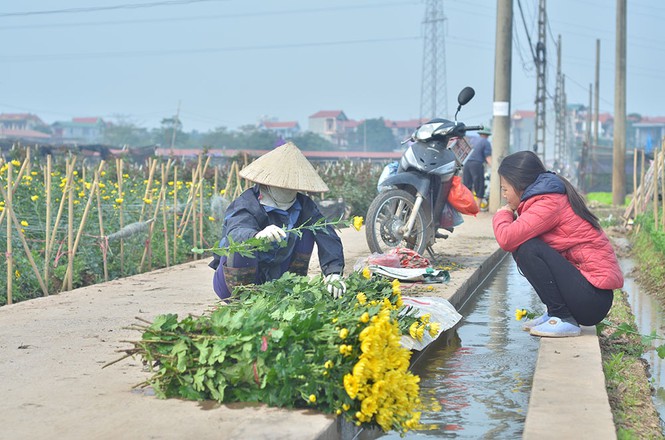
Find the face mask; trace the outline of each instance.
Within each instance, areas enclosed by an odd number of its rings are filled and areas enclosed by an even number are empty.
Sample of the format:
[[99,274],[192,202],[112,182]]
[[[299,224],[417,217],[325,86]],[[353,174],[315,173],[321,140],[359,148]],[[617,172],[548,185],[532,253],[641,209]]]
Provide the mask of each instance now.
[[297,191],[288,189],[261,185],[260,190],[261,196],[260,203],[264,205],[275,207],[284,210],[286,210],[292,206],[295,202],[297,194]]

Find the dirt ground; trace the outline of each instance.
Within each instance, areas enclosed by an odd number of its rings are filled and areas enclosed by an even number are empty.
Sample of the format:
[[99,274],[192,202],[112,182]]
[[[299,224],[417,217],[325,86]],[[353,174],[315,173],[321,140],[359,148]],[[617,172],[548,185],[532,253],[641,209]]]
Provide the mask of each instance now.
[[[314,439],[331,425],[331,418],[311,411],[287,411],[255,405],[229,405],[203,404],[175,399],[159,400],[132,388],[149,377],[139,359],[128,358],[106,368],[101,367],[121,356],[120,350],[128,348],[141,334],[126,327],[136,322],[135,317],[151,320],[159,314],[177,313],[181,316],[202,314],[218,303],[212,289],[212,272],[206,259],[47,297],[0,307],[0,415],[0,439],[31,439],[52,438],[81,439],[150,438],[168,439],[197,438],[228,438]],[[452,265],[451,280],[431,294],[445,296],[467,281],[470,275],[498,247],[493,239],[490,214],[482,213],[476,218],[467,217],[464,224],[436,248],[442,262]],[[346,229],[340,232],[345,249],[346,273],[350,272],[357,260],[368,255],[364,232]],[[311,273],[318,272],[318,261],[313,257]]]

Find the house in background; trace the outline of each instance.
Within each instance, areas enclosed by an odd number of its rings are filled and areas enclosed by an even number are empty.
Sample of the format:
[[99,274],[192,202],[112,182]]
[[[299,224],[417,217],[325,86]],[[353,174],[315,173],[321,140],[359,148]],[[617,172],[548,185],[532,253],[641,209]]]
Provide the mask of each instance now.
[[292,138],[300,133],[300,127],[298,121],[280,121],[262,120],[258,125],[258,129],[263,129],[277,134],[283,139],[287,139]]
[[345,124],[348,119],[342,110],[333,110],[331,111],[320,111],[310,116],[309,117],[309,131],[318,134],[339,146],[346,145],[346,138],[345,133],[347,129]]
[[52,124],[53,134],[54,141],[59,142],[88,143],[97,143],[103,141],[104,132],[106,124],[101,117],[82,117],[80,118],[74,118],[70,121],[57,121]]
[[419,126],[428,121],[428,119],[412,119],[410,120],[397,121],[389,120],[385,120],[386,127],[390,128],[393,134],[396,139],[400,143],[411,136]]
[[28,113],[2,113],[0,116],[0,139],[14,140],[26,142],[48,142],[51,140],[50,129],[38,116]]
[[510,151],[511,153],[524,150],[532,150],[536,139],[535,132],[535,111],[525,110],[516,110],[511,117],[511,134]]
[[641,117],[640,119],[632,124],[635,135],[635,139],[629,139],[629,146],[633,146],[636,148],[644,149],[646,154],[652,156],[654,149],[658,149],[665,138],[665,117]]

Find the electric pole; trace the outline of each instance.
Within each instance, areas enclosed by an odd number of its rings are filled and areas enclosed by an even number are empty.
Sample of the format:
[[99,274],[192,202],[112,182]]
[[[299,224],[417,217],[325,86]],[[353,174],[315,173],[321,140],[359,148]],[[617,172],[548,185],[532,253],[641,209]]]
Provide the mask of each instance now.
[[496,212],[502,204],[498,171],[498,167],[509,151],[510,131],[510,106],[511,88],[512,40],[513,0],[497,0],[496,42],[494,79],[492,159],[491,166],[489,212]]
[[546,84],[546,0],[539,0],[538,25],[538,41],[536,44],[536,62],[537,78],[536,97],[535,101],[536,107],[536,141],[534,145],[534,151],[541,156],[544,163],[546,159],[546,150],[545,146],[546,138],[546,94],[547,96]]
[[563,98],[561,64],[561,35],[558,35],[557,48],[557,67],[556,78],[555,101],[555,132],[554,155],[554,161],[559,161],[562,156],[563,145],[564,141],[565,119],[565,112],[563,108]]
[[448,117],[446,74],[444,24],[445,18],[443,12],[443,0],[427,0],[425,15],[423,22],[424,40],[420,111],[420,117],[428,119],[439,117]]
[[625,197],[625,162],[626,140],[626,26],[627,4],[627,0],[616,0],[617,11],[616,26],[615,82],[614,119],[613,162],[612,187],[613,205],[618,206],[624,205]]
[[600,64],[600,39],[596,39],[596,55],[595,78],[595,86],[594,127],[594,140],[593,145],[598,145],[599,133],[599,86]]

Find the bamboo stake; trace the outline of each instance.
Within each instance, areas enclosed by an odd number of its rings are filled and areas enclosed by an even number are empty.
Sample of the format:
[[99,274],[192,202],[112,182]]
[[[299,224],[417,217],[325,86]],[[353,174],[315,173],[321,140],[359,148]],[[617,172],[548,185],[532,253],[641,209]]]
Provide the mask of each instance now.
[[[19,238],[23,245],[25,253],[36,276],[42,290],[44,296],[48,296],[48,291],[44,283],[38,268],[32,256],[32,253],[21,229],[21,225],[18,220],[12,208],[9,212],[10,217],[7,218],[8,224],[10,223],[10,219],[14,222]],[[6,200],[10,198],[8,193],[1,184],[0,187],[0,192]]]
[[174,168],[174,183],[173,207],[173,259],[174,265],[177,261],[177,235],[178,227],[177,223],[178,207],[178,200],[177,196],[178,190],[178,168],[176,165]]
[[101,195],[98,187],[96,193],[98,214],[99,226],[99,231],[101,243],[100,244],[103,259],[103,263],[104,281],[107,282],[108,280],[108,264],[107,260],[108,242],[106,235],[104,231],[103,216],[101,202]]
[[658,151],[654,151],[654,160],[653,164],[654,168],[654,179],[652,180],[654,189],[653,194],[653,206],[654,224],[655,230],[658,230],[658,186],[659,166],[660,160]]
[[218,189],[218,181],[219,169],[219,165],[216,165],[214,169],[214,194],[217,195]]
[[162,164],[162,211],[163,229],[164,247],[165,263],[167,268],[170,267],[170,260],[168,240],[167,220],[166,213],[166,180],[168,179],[169,169],[171,162],[170,158],[167,163],[166,173]]
[[[44,174],[44,178],[46,186],[46,199],[45,238],[44,261],[44,279],[48,288],[49,272],[50,250],[48,245],[50,241],[51,231],[52,203],[52,195],[51,191],[52,181],[52,157],[49,153],[47,156],[47,162]],[[46,297],[48,294],[48,289],[47,290]]]
[[[193,198],[195,189],[195,185],[194,183],[198,177],[198,174],[200,170],[198,166],[197,166],[196,170],[192,173],[190,190],[188,196],[186,205],[179,225],[178,230],[181,231],[184,231],[189,220],[191,214],[192,208],[191,210],[191,205]],[[180,232],[179,236],[183,233]]]
[[[118,193],[120,198],[124,198],[123,193],[123,174],[124,162],[122,158],[118,158],[120,159],[116,159],[116,173],[117,177]],[[121,275],[124,275],[124,239],[120,238],[120,269]],[[124,226],[124,202],[118,206],[119,216],[119,224],[121,230]]]
[[[67,237],[68,241],[68,259],[67,270],[63,279],[63,285],[61,291],[66,290],[71,290],[73,287],[73,261],[74,255],[72,251],[73,247],[74,234],[73,231],[73,218],[74,214],[73,203],[73,185],[68,188],[68,233]],[[66,283],[66,289],[64,288]]]
[[144,193],[143,203],[141,213],[138,221],[143,221],[145,213],[146,208],[146,204],[145,200],[151,198],[151,188],[157,163],[157,159],[149,159],[149,174],[148,179]]
[[633,151],[633,195],[632,199],[634,200],[637,196],[637,163],[638,151],[636,147]]
[[660,177],[661,187],[660,193],[661,197],[661,206],[659,210],[661,214],[661,229],[665,230],[665,211],[664,207],[665,199],[665,183],[665,149],[661,145],[660,161],[661,179]]
[[[53,232],[50,238],[50,242],[48,244],[47,249],[49,249],[49,255],[52,255],[53,248],[55,243],[55,239],[57,235],[57,231],[64,211],[64,205],[67,198],[67,193],[73,185],[73,174],[74,164],[76,161],[76,157],[73,157],[71,163],[69,160],[71,159],[66,159],[66,172],[65,185],[63,189],[59,207],[55,222],[52,229]],[[48,260],[45,260],[45,263],[48,264]]]
[[[6,228],[7,234],[7,248],[6,252],[7,266],[7,304],[12,304],[12,289],[13,275],[12,234],[11,222],[8,215]],[[5,198],[5,210],[2,212],[11,212],[13,208],[12,205],[12,185],[13,165],[10,160],[8,164],[7,175],[7,186],[9,190],[7,195]]]
[[[70,257],[71,264],[69,264],[67,269],[68,273],[66,274],[70,283],[72,282],[73,278],[73,261],[80,242],[81,237],[85,226],[92,202],[98,187],[99,175],[105,163],[102,159],[97,171],[96,171],[88,198],[77,232],[75,240],[72,247],[70,247],[71,259]],[[70,291],[72,287],[70,284]]]
[[640,202],[644,204],[645,193],[644,195],[645,187],[645,158],[646,160],[645,153],[645,152],[642,148],[641,153],[641,170],[640,174],[641,178],[640,191]]
[[[152,238],[154,231],[154,222],[156,219],[158,214],[165,189],[164,183],[165,177],[165,173],[164,164],[161,164],[161,169],[162,179],[160,191],[157,200],[153,214],[152,220],[149,226],[148,237],[144,250],[140,264],[139,268],[139,272],[143,272],[143,266],[145,262],[147,256],[148,264],[148,270],[152,270]],[[170,165],[170,158],[169,160],[169,167]]]

